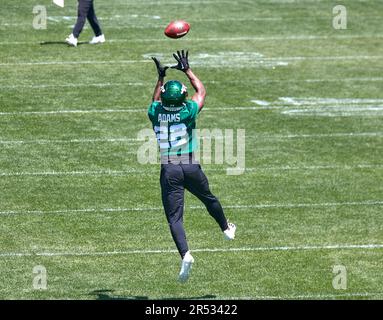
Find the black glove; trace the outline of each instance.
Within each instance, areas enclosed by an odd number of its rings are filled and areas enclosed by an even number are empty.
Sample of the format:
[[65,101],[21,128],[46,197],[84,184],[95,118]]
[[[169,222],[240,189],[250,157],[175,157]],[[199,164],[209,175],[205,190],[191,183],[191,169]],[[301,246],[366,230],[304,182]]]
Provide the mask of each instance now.
[[152,60],[155,62],[157,69],[157,73],[158,71],[159,78],[164,78],[166,75],[166,70],[170,67],[166,66],[163,66],[157,58],[153,57],[152,56]]
[[175,54],[173,54],[174,58],[177,60],[178,64],[171,67],[171,68],[180,70],[181,71],[186,72],[189,68],[188,55],[188,51],[186,51],[186,56],[184,50],[180,51],[177,51],[177,55]]

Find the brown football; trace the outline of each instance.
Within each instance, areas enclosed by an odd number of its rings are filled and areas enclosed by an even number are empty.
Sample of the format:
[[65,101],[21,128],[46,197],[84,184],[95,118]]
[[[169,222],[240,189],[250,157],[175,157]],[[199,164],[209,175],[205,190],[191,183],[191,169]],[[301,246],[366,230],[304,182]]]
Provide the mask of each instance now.
[[184,36],[189,32],[190,28],[190,24],[183,20],[177,20],[169,23],[164,32],[167,37],[174,38],[180,38]]

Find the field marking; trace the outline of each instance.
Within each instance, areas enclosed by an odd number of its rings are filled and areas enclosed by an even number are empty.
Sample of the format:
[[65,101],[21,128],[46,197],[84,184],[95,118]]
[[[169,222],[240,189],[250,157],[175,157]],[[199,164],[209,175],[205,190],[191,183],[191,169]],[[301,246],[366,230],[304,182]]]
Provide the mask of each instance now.
[[336,116],[371,116],[369,115],[377,116],[381,114],[383,110],[383,99],[338,98],[324,98],[312,97],[304,98],[284,97],[280,97],[278,101],[273,103],[277,105],[280,103],[286,103],[292,107],[281,111],[281,114],[289,115],[312,116],[312,115],[333,117]]
[[306,138],[320,138],[341,137],[381,137],[383,136],[383,132],[350,132],[348,133],[329,133],[307,134],[296,134],[276,135],[272,135],[266,136],[268,135],[246,136],[247,137],[252,137],[260,139],[281,139],[281,140],[285,139]]
[[[0,140],[0,144],[16,145],[29,144],[64,144],[79,143],[77,144],[86,143],[124,143],[137,144],[144,141],[143,140],[136,138],[116,137],[114,138],[95,138],[81,139],[55,140],[40,139],[34,140]],[[383,137],[383,132],[358,132],[352,133],[334,133],[312,134],[297,134],[275,135],[246,135],[246,138],[273,140],[295,139],[300,138],[307,139],[314,138],[314,139],[318,138],[341,137]]]
[[141,82],[137,82],[117,83],[111,83],[105,82],[107,83],[79,83],[47,84],[43,84],[35,85],[31,84],[11,85],[0,85],[0,90],[3,89],[16,89],[20,88],[39,89],[62,88],[66,88],[66,87],[70,88],[85,87],[97,87],[104,88],[102,87],[121,86],[144,86],[145,84]]
[[[282,251],[306,251],[329,250],[370,250],[383,249],[383,244],[338,244],[334,245],[313,245],[291,246],[258,247],[248,247],[226,248],[209,248],[193,249],[192,252],[210,253],[231,252],[259,252]],[[32,257],[41,256],[50,257],[73,256],[110,256],[114,255],[149,254],[177,253],[178,251],[174,249],[156,249],[152,250],[133,250],[117,251],[91,252],[39,252],[33,253],[1,252],[0,257]]]
[[251,102],[255,103],[260,106],[269,106],[270,104],[271,103],[264,100],[259,100],[253,99],[255,100],[251,100]]
[[310,116],[310,117],[314,116],[335,117],[354,117],[352,116],[361,117],[374,117],[383,116],[383,105],[381,106],[347,107],[335,109],[331,108],[332,109],[324,108],[312,109],[306,108],[286,110],[282,111],[281,114],[295,116],[293,115],[300,116]]
[[306,106],[313,105],[315,106],[319,104],[321,105],[325,105],[329,104],[334,105],[341,105],[358,104],[356,105],[365,104],[383,104],[383,99],[358,98],[328,98],[308,97],[304,98],[290,97],[280,97],[275,103],[277,104],[281,103],[283,104],[287,103],[296,106]]
[[[49,176],[102,176],[106,175],[111,176],[127,176],[137,174],[153,174],[159,172],[158,168],[152,169],[141,169],[119,170],[88,170],[66,171],[51,171],[29,172],[0,172],[0,177],[44,176],[48,177]],[[383,169],[383,164],[357,164],[355,165],[331,165],[297,166],[279,166],[255,167],[237,168],[240,169],[244,169],[245,172],[279,171],[295,171],[303,170],[301,171],[314,170],[343,170],[366,169]],[[209,168],[207,165],[204,169],[205,172],[226,172],[227,168]],[[137,154],[137,151],[127,151],[126,154]]]
[[[124,109],[94,109],[88,110],[84,109],[76,110],[61,110],[39,111],[26,111],[4,112],[0,112],[0,116],[29,116],[40,115],[44,116],[55,115],[78,114],[83,114],[106,113],[143,113],[148,112],[146,108],[131,107]],[[204,108],[204,111],[215,112],[243,110],[255,111],[262,110],[262,108],[258,107],[251,106],[247,107],[243,107],[237,106],[239,107],[230,107],[210,108],[208,107]],[[265,107],[265,109],[270,109],[270,107]],[[285,107],[276,107],[279,109]]]
[[375,292],[377,293],[369,292],[364,292],[362,293],[356,293],[322,294],[311,294],[287,295],[271,296],[267,296],[257,295],[250,297],[219,297],[216,299],[233,300],[239,299],[242,300],[252,300],[256,299],[261,300],[273,300],[296,299],[334,299],[344,297],[376,297],[383,296],[383,292]]
[[[358,105],[354,104],[347,105],[343,103],[336,105],[337,104],[332,105],[320,104],[315,108],[316,104],[303,105],[296,102],[289,104],[291,105],[270,104],[266,101],[252,99],[251,102],[257,104],[257,106],[232,106],[213,108],[205,107],[203,111],[214,112],[251,111],[274,110],[281,110],[282,114],[295,113],[301,113],[310,112],[318,114],[331,112],[336,114],[339,113],[353,113],[363,111],[376,111],[379,113],[383,108],[383,104],[379,105],[379,104],[370,105],[362,103]],[[112,113],[143,113],[148,112],[146,108],[131,106],[127,108],[115,109],[66,109],[62,110],[32,111],[22,111],[0,112],[0,116],[34,116],[38,115],[45,116],[56,115],[79,114]]]
[[35,111],[5,112],[0,112],[0,116],[17,116],[40,115],[54,115],[77,114],[83,114],[106,113],[142,113],[148,110],[147,109],[132,107],[124,109],[88,109],[90,110],[85,109],[61,110],[39,111]]
[[33,140],[0,140],[0,144],[8,144],[12,145],[27,144],[57,144],[88,143],[118,143],[122,142],[125,143],[136,144],[144,141],[136,138],[96,138],[94,139],[80,139],[58,140],[47,140],[43,139]]
[[[104,83],[72,83],[50,84],[33,84],[3,85],[0,84],[0,89],[16,89],[20,88],[31,89],[39,89],[62,88],[94,87],[98,87],[103,88],[103,87],[136,86],[140,86],[149,85],[153,83],[151,82],[106,82]],[[313,83],[320,82],[378,82],[383,81],[383,77],[356,77],[354,78],[340,78],[296,79],[268,79],[250,80],[246,80],[246,83],[252,83],[256,84],[261,83],[270,83],[299,82]],[[214,84],[237,83],[243,83],[243,81],[228,81],[212,80],[208,80],[203,82],[206,84]],[[254,99],[253,102],[256,103],[255,101],[263,101]],[[270,102],[265,101],[263,102],[270,104]]]
[[[280,65],[288,65],[283,61],[297,61],[314,60],[318,61],[349,60],[369,60],[382,59],[383,55],[358,55],[356,56],[307,56],[285,57],[266,57],[260,56],[254,61],[261,65],[266,62],[273,66]],[[9,66],[41,66],[64,65],[81,65],[85,64],[98,65],[110,65],[115,64],[119,65],[141,63],[153,63],[148,59],[144,59],[140,60],[111,60],[107,61],[103,60],[71,61],[54,61],[16,62],[0,63],[0,66],[6,67]],[[210,65],[211,60],[207,59],[206,61],[200,60],[196,61],[195,64],[198,65],[212,66],[213,67],[217,65]],[[217,61],[222,61],[222,59],[218,59],[216,55],[211,54],[210,56],[212,59],[217,58]],[[225,64],[230,64],[233,62],[230,60],[223,63]],[[245,56],[241,57],[244,58]]]
[[63,65],[80,65],[87,64],[96,65],[100,64],[103,65],[116,64],[121,65],[125,64],[144,63],[148,63],[151,61],[147,60],[112,60],[108,61],[100,60],[85,60],[83,61],[46,61],[24,62],[18,62],[0,63],[0,66],[40,66]]
[[[283,115],[312,116],[341,117],[348,116],[383,116],[383,99],[359,98],[327,98],[309,97],[305,98],[285,97],[281,97],[276,100],[270,102],[266,101],[263,105],[259,105],[260,100],[254,99],[250,100],[252,103],[257,104],[259,109],[282,110],[279,112]],[[269,106],[265,104],[269,102]]]
[[[309,203],[280,203],[243,205],[230,205],[222,206],[226,209],[257,209],[280,208],[308,208],[327,207],[350,206],[383,206],[383,200],[367,200],[369,201],[351,202],[341,202]],[[94,208],[72,209],[66,209],[49,211],[37,210],[31,210],[15,211],[17,210],[0,211],[0,215],[6,216],[10,216],[26,214],[26,215],[33,214],[39,215],[50,214],[86,213],[104,212],[108,213],[123,212],[133,212],[156,211],[162,212],[164,207],[138,207],[122,208],[118,208]],[[197,210],[204,209],[204,206],[187,206],[186,208],[193,210]]]
[[[251,36],[229,37],[221,37],[191,38],[193,37],[186,38],[182,41],[190,42],[194,42],[205,41],[203,42],[218,41],[220,42],[225,41],[234,41],[232,42],[239,41],[290,41],[292,40],[296,41],[319,40],[329,40],[366,39],[378,39],[383,38],[383,34],[369,34],[365,35],[362,34],[358,35],[330,35],[332,36],[324,35],[303,35],[281,36]],[[164,38],[141,39],[134,38],[130,39],[112,39],[108,40],[108,43],[116,43],[151,42],[166,42],[169,40]],[[0,45],[40,45],[41,43],[34,41],[2,41]]]
[[[124,109],[84,109],[60,110],[38,111],[22,111],[4,112],[0,112],[0,116],[34,116],[39,115],[43,116],[56,115],[79,114],[114,113],[144,113],[148,110],[145,108],[131,107]],[[225,107],[213,108],[205,107],[203,111],[214,112],[221,112],[244,111],[280,110],[282,110],[282,113],[314,112],[317,111],[319,114],[324,112],[324,107],[320,107],[317,109],[311,108],[307,108],[284,110],[285,109],[291,108],[291,106],[275,105],[268,105],[255,106],[239,106]],[[326,111],[341,112],[349,111],[351,113],[357,111],[381,111],[383,105],[363,105],[363,107],[359,106],[343,106],[343,108],[334,109],[336,106],[327,107]]]

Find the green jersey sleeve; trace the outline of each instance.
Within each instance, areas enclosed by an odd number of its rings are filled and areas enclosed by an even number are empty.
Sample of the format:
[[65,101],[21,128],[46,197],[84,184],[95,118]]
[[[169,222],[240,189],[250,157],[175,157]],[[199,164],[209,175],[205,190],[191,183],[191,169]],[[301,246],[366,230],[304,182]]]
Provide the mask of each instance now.
[[156,122],[155,121],[155,117],[156,109],[161,103],[159,101],[155,101],[149,106],[148,111],[148,116],[152,123]]
[[188,100],[187,106],[189,110],[190,118],[190,120],[195,120],[197,118],[199,110],[199,106],[198,105],[195,101],[191,100]]

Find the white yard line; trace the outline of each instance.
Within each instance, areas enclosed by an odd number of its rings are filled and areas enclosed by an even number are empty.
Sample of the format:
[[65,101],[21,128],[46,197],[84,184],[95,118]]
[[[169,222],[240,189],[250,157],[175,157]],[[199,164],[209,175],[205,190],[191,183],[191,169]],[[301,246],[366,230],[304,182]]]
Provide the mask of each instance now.
[[[132,86],[139,86],[150,85],[153,83],[151,82],[106,82],[104,83],[70,83],[34,84],[0,85],[0,89],[17,89],[21,88],[26,89],[40,89],[61,88],[96,87],[109,87]],[[383,77],[357,77],[353,78],[335,78],[302,79],[268,79],[250,80],[246,80],[246,83],[264,83],[305,82],[309,83],[324,82],[378,82],[383,81]],[[203,83],[210,84],[239,83],[243,83],[243,81],[228,81],[212,80],[208,80]],[[252,100],[253,102],[257,101],[261,102],[263,100]],[[271,102],[263,101],[265,103],[271,104]]]
[[135,138],[97,138],[93,139],[80,139],[58,140],[46,140],[42,139],[34,140],[0,140],[0,144],[18,145],[25,144],[66,144],[79,143],[77,144],[86,143],[119,143],[121,142],[131,144],[136,144],[140,142],[142,142],[142,140]]
[[44,115],[59,115],[64,114],[62,115],[69,114],[83,114],[106,113],[142,113],[148,110],[147,109],[134,107],[129,107],[131,108],[121,109],[92,109],[88,110],[84,109],[80,110],[61,110],[39,111],[31,111],[9,112],[0,112],[0,116],[13,116]]
[[102,65],[116,64],[121,65],[126,64],[143,63],[147,63],[151,61],[147,60],[109,60],[105,61],[99,60],[86,60],[82,61],[80,60],[78,61],[45,61],[25,62],[27,61],[22,62],[18,62],[0,63],[0,66],[40,66],[63,65],[81,65],[86,64],[97,65],[101,64]]
[[[115,137],[117,138],[105,138],[83,139],[53,140],[42,139],[32,140],[0,140],[0,144],[16,145],[29,144],[64,144],[79,143],[77,144],[86,143],[119,143],[138,144],[144,141],[140,139],[136,138]],[[276,140],[293,139],[318,138],[341,137],[383,137],[383,132],[358,132],[352,133],[339,133],[297,134],[275,135],[246,135],[246,139],[255,139]]]
[[357,98],[325,98],[309,97],[305,98],[287,97],[279,97],[279,101],[275,101],[274,104],[289,104],[293,106],[315,106],[319,105],[321,106],[330,104],[331,105],[352,105],[363,106],[366,104],[383,104],[383,99],[379,99]]
[[[81,65],[85,64],[98,65],[111,65],[115,64],[120,65],[128,64],[147,63],[153,63],[148,59],[143,60],[109,60],[105,61],[101,60],[80,61],[41,61],[29,62],[25,61],[21,62],[16,62],[0,63],[0,66],[6,67],[9,66],[40,66],[63,65]],[[357,55],[355,56],[307,56],[285,57],[269,57],[271,58],[264,57],[260,58],[260,61],[268,62],[273,61],[303,61],[308,60],[327,61],[350,60],[371,60],[382,59],[383,55]]]
[[[351,206],[383,206],[383,200],[367,200],[369,201],[349,202],[335,202],[313,203],[278,203],[262,204],[240,205],[227,205],[223,207],[226,209],[257,209],[280,208],[309,208],[328,207]],[[0,215],[7,216],[19,215],[23,214],[30,215],[58,214],[81,213],[88,213],[105,212],[109,213],[118,212],[135,212],[158,211],[162,211],[163,207],[131,207],[129,208],[93,208],[71,209],[66,209],[49,211],[39,210],[16,210],[0,211]],[[193,210],[198,210],[206,208],[202,206],[187,206],[186,208]]]
[[0,85],[0,90],[3,89],[16,89],[20,88],[31,89],[43,89],[60,88],[64,88],[93,87],[99,87],[101,88],[106,87],[131,86],[135,87],[136,86],[144,86],[145,84],[141,82],[137,82],[115,83],[111,83],[107,82],[105,83],[68,83],[54,84],[56,83],[48,84],[29,84],[7,85]]
[[[94,109],[88,110],[84,109],[80,110],[60,110],[38,111],[27,111],[5,112],[0,112],[0,116],[30,116],[39,115],[44,116],[55,115],[78,114],[84,114],[107,113],[143,113],[147,112],[147,108],[137,107],[131,107],[124,109]],[[286,108],[281,106],[271,107],[264,106],[258,107],[251,106],[247,107],[230,107],[210,108],[206,107],[203,111],[215,112],[243,110],[256,111],[264,109],[269,109],[273,108],[277,109]]]
[[291,294],[275,296],[258,295],[246,297],[218,297],[218,299],[233,300],[239,299],[244,300],[255,300],[253,299],[262,300],[269,300],[300,299],[335,299],[344,297],[345,298],[350,297],[348,298],[355,297],[379,297],[383,296],[383,292],[375,292],[377,293],[371,292],[351,293],[347,293],[331,294],[297,294],[299,295],[294,294],[290,295]]
[[[156,16],[147,16],[119,15],[115,17],[111,17],[99,18],[100,21],[104,21],[103,26],[112,29],[117,29],[142,28],[144,27],[149,28],[164,28],[164,23],[160,21],[162,17]],[[195,19],[191,19],[187,21],[192,24],[196,23],[211,22],[228,22],[226,21],[234,22],[257,21],[281,21],[284,19],[281,17],[254,17],[242,18],[228,17],[226,18],[217,18]],[[63,16],[62,17],[56,16],[50,16],[46,19],[49,21],[62,24],[66,22],[68,26],[72,26],[76,22],[77,17],[73,16],[69,17]],[[32,27],[32,23],[24,23],[0,23],[0,26],[7,27]],[[115,25],[120,20],[125,21],[125,25]],[[110,24],[106,24],[105,21],[110,21],[115,22]],[[155,21],[159,22],[156,24],[152,23]]]
[[[123,176],[148,174],[152,174],[158,172],[158,168],[156,167],[152,169],[141,169],[119,170],[88,170],[66,171],[51,171],[29,172],[0,172],[0,177],[44,176],[48,177],[51,176],[102,176],[106,175],[111,176]],[[257,167],[249,167],[244,169],[245,172],[279,171],[302,170],[302,171],[321,170],[343,170],[366,169],[383,169],[383,164],[356,164],[354,165],[328,165],[306,166],[279,166]],[[209,172],[226,172],[227,168],[210,168],[205,165],[204,171]],[[136,151],[127,151],[126,154],[136,154]]]
[[[379,112],[383,110],[383,105],[357,105],[353,104],[347,105],[333,105],[328,106],[320,105],[316,108],[310,105],[306,106],[302,105],[290,105],[267,105],[266,101],[261,102],[260,100],[252,100],[253,103],[259,104],[258,106],[233,106],[213,108],[205,107],[203,111],[214,112],[250,111],[275,110],[283,110],[283,113],[306,113],[304,112],[320,113],[332,111],[335,115],[337,113],[348,112],[357,115],[359,111],[377,111]],[[124,108],[126,109],[83,109],[63,110],[33,111],[24,111],[0,112],[0,116],[40,116],[61,115],[74,114],[119,113],[143,113],[147,112],[147,108],[137,107]]]
[[253,99],[255,100],[251,100],[251,102],[255,103],[260,106],[269,106],[270,104],[271,103],[264,100],[259,100]]
[[343,137],[383,137],[383,132],[346,132],[342,133],[327,133],[305,134],[297,134],[275,135],[262,135],[250,136],[246,136],[246,138],[267,139],[279,139],[284,140],[282,139],[309,138],[320,138]]
[[[193,252],[211,253],[216,252],[259,252],[282,251],[306,251],[329,250],[372,250],[383,249],[383,244],[336,244],[334,245],[313,245],[291,246],[249,247],[227,248],[210,248],[192,249]],[[110,251],[96,252],[86,252],[82,251],[64,252],[37,252],[33,253],[29,252],[1,252],[0,257],[6,258],[7,257],[30,257],[43,256],[50,257],[73,256],[111,256],[115,255],[156,254],[177,253],[177,250],[171,249],[166,249],[146,250],[141,250]]]
[[[243,41],[302,41],[326,40],[361,39],[378,39],[383,38],[383,34],[367,34],[365,35],[362,34],[358,35],[302,35],[280,36],[252,36],[230,37],[219,37],[193,38],[191,37],[183,39],[184,42],[205,42],[216,41],[220,42]],[[107,42],[114,43],[126,43],[149,42],[149,43],[156,42],[166,42],[169,40],[164,37],[162,38],[152,38],[140,39],[136,38],[132,39],[111,39]],[[0,45],[40,45],[40,43],[36,41],[1,41]]]

